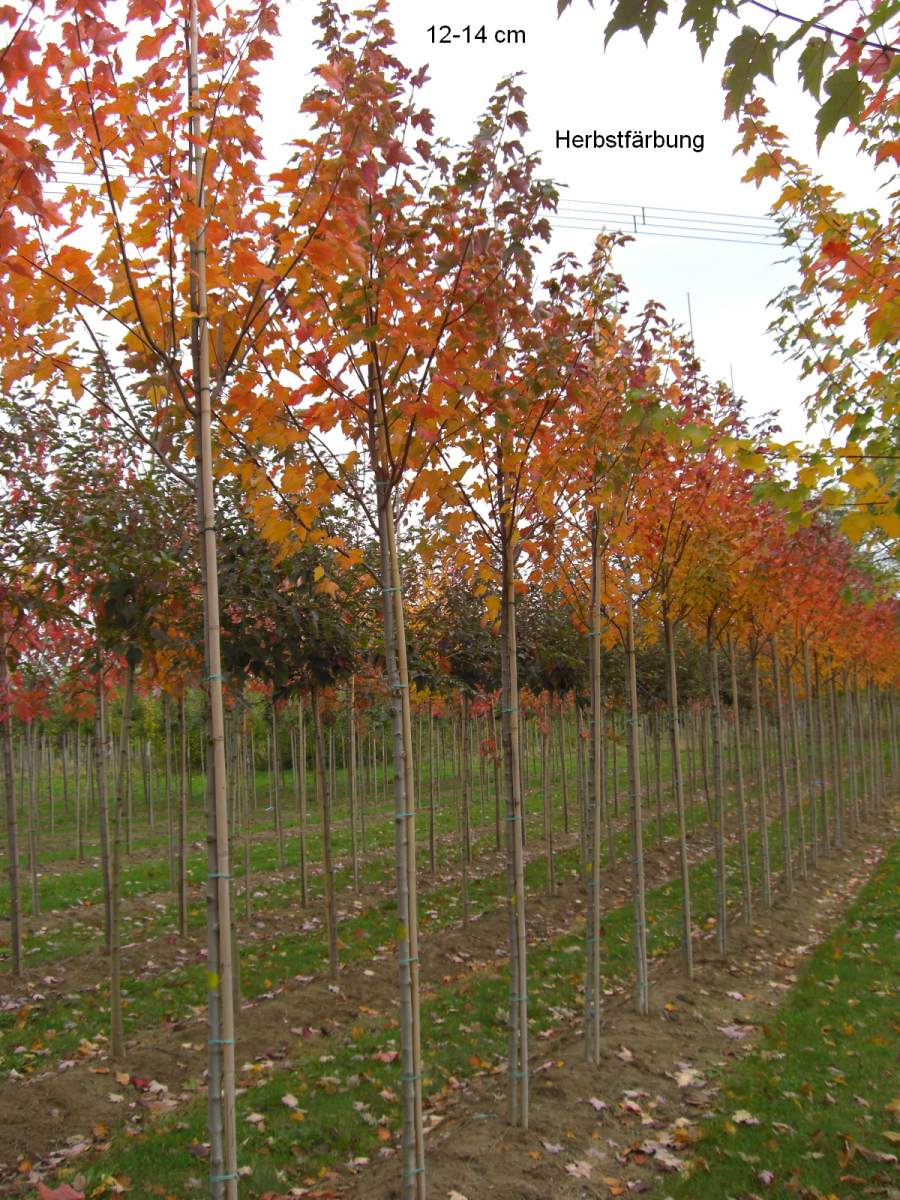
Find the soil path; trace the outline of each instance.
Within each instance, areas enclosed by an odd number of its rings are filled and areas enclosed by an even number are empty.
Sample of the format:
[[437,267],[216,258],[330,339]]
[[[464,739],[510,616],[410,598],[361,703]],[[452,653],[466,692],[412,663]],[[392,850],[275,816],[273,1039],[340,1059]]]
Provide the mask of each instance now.
[[[665,1196],[665,1176],[703,1148],[694,1144],[699,1122],[712,1105],[717,1072],[745,1051],[795,981],[805,956],[839,923],[847,907],[875,869],[886,845],[900,834],[900,817],[895,813],[883,820],[878,847],[862,837],[848,843],[840,857],[827,857],[789,899],[777,890],[773,910],[756,912],[750,929],[733,924],[728,959],[718,957],[712,932],[697,946],[695,982],[687,984],[676,952],[651,963],[651,1013],[645,1019],[634,1013],[632,996],[621,990],[607,1001],[600,1066],[585,1063],[580,1031],[570,1027],[541,1044],[532,1062],[533,1078],[530,1130],[511,1129],[505,1122],[505,1076],[491,1072],[464,1083],[439,1112],[429,1114],[432,1125],[427,1138],[429,1197],[440,1200],[582,1200],[648,1192]],[[349,1200],[397,1200],[400,1162],[392,1149],[348,1181],[346,1170],[336,1174],[327,1184]]]
[[[22,1158],[39,1170],[68,1142],[80,1143],[98,1122],[113,1129],[127,1118],[120,1101],[109,1101],[109,1093],[121,1094],[121,1087],[113,1084],[101,1044],[64,1066],[48,1057],[48,1069],[25,1077],[3,1079],[0,1085],[0,1188],[16,1176]],[[367,1009],[389,1015],[396,1006],[396,964],[393,946],[386,945],[370,958],[342,966],[338,993],[332,991],[326,974],[280,981],[271,991],[242,1005],[239,1030],[239,1062],[262,1058],[286,1062],[297,1040],[291,1029],[306,1028],[325,1038],[338,1035],[363,1019]],[[466,933],[459,924],[432,931],[428,929],[429,894],[423,891],[420,953],[422,989],[469,977],[472,969],[488,960],[502,961],[508,953],[508,917],[504,903],[471,920]],[[199,1014],[196,1020],[156,1028],[132,1038],[122,1070],[133,1076],[163,1083],[172,1097],[192,1095],[205,1066],[205,1022]],[[583,913],[583,889],[577,874],[562,875],[556,896],[533,896],[529,916],[529,941],[536,944],[579,920]],[[49,984],[37,994],[57,999],[94,985],[107,969],[102,955],[83,955],[67,964],[66,980]],[[647,888],[676,877],[676,842],[646,850]],[[259,939],[271,941],[287,930],[296,931],[299,911],[280,910],[260,915],[253,932]],[[606,910],[629,901],[628,865],[622,861],[606,874],[602,902]],[[712,853],[711,833],[701,828],[688,839],[691,863],[707,859]],[[146,964],[149,947],[142,943],[126,949],[124,969],[138,972]],[[157,940],[151,950],[165,962],[181,948]],[[485,875],[500,869],[501,859],[484,864]],[[302,918],[314,929],[322,922],[308,911]],[[199,941],[194,939],[191,956],[202,953]],[[542,851],[535,845],[534,856],[540,859]]]

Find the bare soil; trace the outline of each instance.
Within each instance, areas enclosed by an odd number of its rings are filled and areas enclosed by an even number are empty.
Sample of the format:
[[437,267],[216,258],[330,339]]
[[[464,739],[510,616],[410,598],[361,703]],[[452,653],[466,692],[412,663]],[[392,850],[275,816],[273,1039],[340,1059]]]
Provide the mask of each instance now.
[[[455,1095],[429,1114],[432,1126],[426,1138],[429,1200],[582,1200],[648,1192],[665,1197],[667,1177],[702,1147],[693,1146],[698,1124],[716,1096],[715,1075],[729,1060],[746,1052],[794,982],[805,956],[839,923],[846,908],[877,866],[883,850],[868,839],[856,839],[837,857],[828,857],[787,897],[778,889],[772,910],[755,912],[750,927],[732,925],[727,959],[719,958],[711,931],[697,945],[694,981],[686,981],[677,952],[651,963],[651,1013],[643,1018],[634,1011],[632,995],[621,992],[607,999],[601,1062],[596,1068],[585,1061],[580,1029],[570,1028],[539,1044],[532,1059],[533,1081],[529,1130],[512,1129],[505,1121],[506,1075],[489,1072],[461,1086]],[[347,1171],[336,1173],[329,1185],[351,1200],[398,1200],[400,1164],[396,1151],[388,1151],[347,1183]],[[897,815],[882,824],[884,845],[900,832]]]

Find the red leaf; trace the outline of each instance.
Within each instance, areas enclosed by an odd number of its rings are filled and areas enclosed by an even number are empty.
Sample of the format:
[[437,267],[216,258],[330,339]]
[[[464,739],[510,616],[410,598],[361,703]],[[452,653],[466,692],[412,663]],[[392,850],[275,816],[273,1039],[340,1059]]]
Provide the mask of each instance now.
[[84,1193],[76,1190],[66,1183],[62,1183],[58,1188],[52,1189],[47,1187],[43,1182],[38,1182],[38,1193],[41,1200],[84,1200]]

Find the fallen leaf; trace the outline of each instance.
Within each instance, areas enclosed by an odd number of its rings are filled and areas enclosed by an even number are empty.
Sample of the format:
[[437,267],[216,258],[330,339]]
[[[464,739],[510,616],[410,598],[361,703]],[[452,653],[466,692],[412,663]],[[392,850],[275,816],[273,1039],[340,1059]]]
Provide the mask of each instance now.
[[616,1057],[625,1063],[630,1063],[634,1061],[634,1055],[628,1048],[623,1045],[616,1053]]
[[567,1164],[565,1168],[566,1172],[574,1177],[588,1179],[591,1177],[592,1169],[592,1164],[585,1160],[582,1160],[578,1162]]
[[609,1106],[603,1101],[595,1097],[590,1097],[588,1102],[597,1112],[607,1110]]
[[705,1082],[703,1077],[700,1072],[693,1068],[681,1068],[675,1072],[673,1077],[679,1087],[683,1088],[688,1087],[699,1087],[703,1086]]
[[660,1169],[666,1171],[682,1171],[685,1167],[685,1162],[669,1151],[666,1147],[656,1144],[653,1150],[653,1160],[655,1165]]
[[48,1188],[43,1182],[38,1182],[38,1193],[40,1200],[84,1200],[84,1193],[75,1189],[65,1182],[55,1189]]
[[293,1094],[287,1093],[281,1097],[282,1104],[292,1110],[298,1107],[299,1102]]
[[733,1113],[731,1119],[735,1124],[739,1124],[751,1126],[758,1126],[762,1122],[746,1110],[740,1109]]
[[554,1143],[542,1140],[541,1144],[548,1153],[555,1154],[563,1153],[562,1152],[564,1148],[562,1144]]
[[724,1034],[727,1038],[734,1040],[743,1040],[752,1035],[752,1028],[734,1024],[729,1024],[718,1027],[719,1031]]

